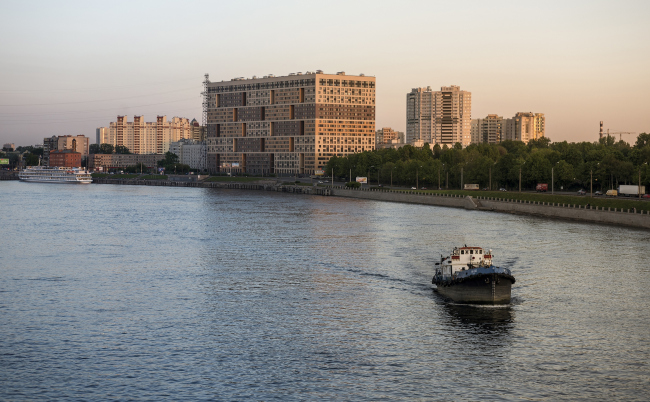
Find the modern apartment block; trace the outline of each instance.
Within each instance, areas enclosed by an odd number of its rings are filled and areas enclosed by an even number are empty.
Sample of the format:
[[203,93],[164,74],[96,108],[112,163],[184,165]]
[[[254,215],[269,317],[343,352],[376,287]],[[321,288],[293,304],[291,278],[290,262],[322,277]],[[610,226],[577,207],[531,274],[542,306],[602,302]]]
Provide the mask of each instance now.
[[496,144],[506,140],[521,141],[525,143],[533,139],[538,139],[545,136],[545,119],[544,114],[540,113],[524,112],[519,112],[512,118],[504,118],[495,114],[490,114],[486,117],[482,119],[475,119],[471,120],[471,137],[472,143],[483,143]]
[[523,112],[518,112],[512,119],[513,122],[511,123],[512,131],[508,132],[506,138],[513,140],[517,140],[526,143],[531,140],[536,140],[545,136],[545,117],[543,113]]
[[181,140],[170,144],[170,151],[179,157],[179,163],[187,165],[194,169],[198,169],[202,171],[206,169],[206,144],[202,142],[190,139],[191,140]]
[[499,116],[495,114],[488,114],[485,118],[479,119],[471,119],[471,143],[482,143],[497,144],[504,140],[505,140],[505,121],[502,116]]
[[217,172],[225,168],[229,171],[256,174],[276,174],[280,175],[313,174],[324,167],[332,156],[341,156],[375,149],[375,78],[362,75],[350,76],[342,72],[327,75],[319,69],[315,72],[299,73],[278,77],[271,75],[253,79],[236,78],[230,81],[207,82],[207,120],[206,135],[208,171]]
[[144,116],[134,116],[133,121],[129,122],[127,116],[117,116],[117,120],[110,123],[109,128],[101,127],[96,130],[98,144],[106,143],[116,146],[126,146],[133,154],[161,154],[168,151],[171,142],[187,139],[200,138],[201,134],[201,128],[195,120],[190,121],[186,118],[174,117],[169,121],[166,116],[157,116],[156,122],[145,122]]
[[389,127],[384,127],[377,130],[376,133],[376,146],[378,147],[383,144],[386,144],[398,142],[404,142],[404,133],[396,131]]
[[43,153],[42,164],[45,166],[63,166],[52,163],[59,163],[59,161],[55,162],[50,162],[50,154],[55,151],[67,151],[78,152],[81,156],[81,158],[86,158],[89,153],[89,138],[83,135],[71,136],[73,135],[66,135],[64,136],[53,136],[44,138],[43,143]]
[[467,91],[462,91],[459,86],[441,87],[441,91],[432,91],[431,87],[421,88],[413,88],[411,92],[407,94],[407,125],[406,142],[411,143],[422,141],[432,146],[436,144],[452,146],[459,142],[464,147],[471,143],[471,93]]

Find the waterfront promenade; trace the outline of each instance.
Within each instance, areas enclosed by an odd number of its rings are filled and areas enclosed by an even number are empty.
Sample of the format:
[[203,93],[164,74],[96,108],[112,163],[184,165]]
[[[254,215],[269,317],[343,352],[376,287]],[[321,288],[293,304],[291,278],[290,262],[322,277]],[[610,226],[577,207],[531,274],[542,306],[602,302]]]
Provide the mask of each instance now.
[[650,211],[638,211],[634,209],[617,209],[562,203],[551,203],[508,199],[504,197],[465,196],[449,194],[438,194],[417,190],[367,189],[350,189],[338,186],[310,186],[290,185],[271,179],[249,183],[204,181],[187,181],[95,178],[93,183],[104,184],[139,185],[236,189],[284,192],[300,194],[344,197],[379,201],[427,205],[536,216],[555,219],[568,220],[650,229]]

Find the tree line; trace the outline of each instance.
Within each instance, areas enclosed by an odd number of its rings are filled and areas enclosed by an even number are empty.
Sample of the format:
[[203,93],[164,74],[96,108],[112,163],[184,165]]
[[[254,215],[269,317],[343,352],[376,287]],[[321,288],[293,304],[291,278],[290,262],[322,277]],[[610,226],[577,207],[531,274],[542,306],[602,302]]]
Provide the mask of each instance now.
[[92,154],[131,154],[130,150],[126,146],[122,145],[113,146],[112,144],[104,143],[100,144],[89,144],[89,153]]
[[482,188],[498,189],[502,187],[511,190],[518,189],[521,180],[522,189],[534,189],[537,183],[548,183],[550,188],[552,179],[556,189],[572,190],[582,188],[603,191],[624,184],[638,184],[640,178],[642,186],[650,184],[650,134],[642,133],[637,138],[635,144],[631,145],[624,141],[616,141],[614,137],[605,137],[594,143],[588,142],[573,143],[552,141],[546,137],[526,143],[519,141],[505,141],[498,144],[472,144],[464,149],[459,143],[452,147],[435,145],[432,149],[427,143],[421,149],[408,145],[395,149],[379,149],[330,159],[325,168],[325,174],[352,181],[358,176],[367,177],[370,183],[401,185],[448,189],[460,189],[465,184],[477,184]]

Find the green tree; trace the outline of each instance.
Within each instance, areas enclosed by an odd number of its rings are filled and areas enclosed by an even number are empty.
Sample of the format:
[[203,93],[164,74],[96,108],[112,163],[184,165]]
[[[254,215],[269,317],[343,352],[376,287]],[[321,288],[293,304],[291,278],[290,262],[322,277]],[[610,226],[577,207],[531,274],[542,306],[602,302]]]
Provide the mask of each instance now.
[[179,162],[179,157],[175,154],[169,151],[167,151],[163,160],[158,161],[158,166],[161,167],[169,166]]
[[111,144],[106,143],[102,143],[99,147],[100,153],[103,154],[112,154],[114,151],[114,146]]
[[26,166],[35,166],[39,164],[39,160],[40,160],[39,156],[33,153],[29,152],[23,155],[24,160]]
[[90,144],[89,147],[89,154],[97,154],[101,153],[100,150],[100,145],[98,144]]
[[129,154],[131,153],[127,147],[123,145],[117,145],[114,150],[116,154]]

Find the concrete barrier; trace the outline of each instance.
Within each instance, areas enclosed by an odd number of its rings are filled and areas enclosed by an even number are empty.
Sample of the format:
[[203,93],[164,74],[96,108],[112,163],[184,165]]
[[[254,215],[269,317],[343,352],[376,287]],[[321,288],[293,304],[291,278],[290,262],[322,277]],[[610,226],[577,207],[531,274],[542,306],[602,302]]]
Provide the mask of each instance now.
[[500,198],[496,199],[492,197],[475,199],[471,196],[463,197],[435,195],[431,194],[427,196],[402,192],[377,192],[371,193],[345,189],[335,189],[332,195],[342,197],[369,199],[380,201],[410,203],[427,205],[470,209],[535,216],[557,219],[627,226],[639,228],[650,229],[650,211],[644,214],[633,211],[629,213],[621,211],[607,211],[603,208],[599,209],[585,208],[575,204],[564,206],[553,203],[528,203],[516,200],[508,201]]

